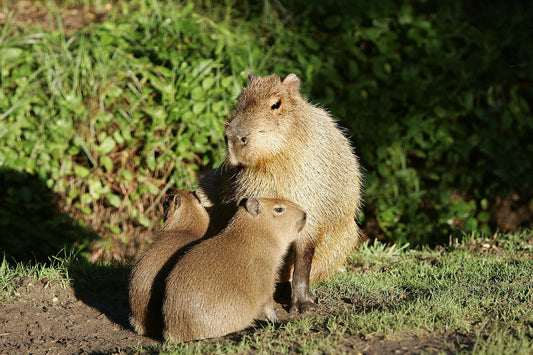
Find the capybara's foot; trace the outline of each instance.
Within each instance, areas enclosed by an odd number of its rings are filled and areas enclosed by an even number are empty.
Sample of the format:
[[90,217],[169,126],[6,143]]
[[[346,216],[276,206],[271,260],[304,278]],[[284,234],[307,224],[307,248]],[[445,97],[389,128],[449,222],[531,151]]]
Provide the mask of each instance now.
[[305,313],[311,311],[313,311],[317,309],[317,304],[312,301],[299,301],[297,302],[292,304],[290,310],[291,313],[296,312]]
[[291,313],[296,312],[305,313],[311,311],[316,310],[317,306],[314,298],[311,294],[308,289],[304,292],[300,289],[301,292],[293,292],[290,311]]

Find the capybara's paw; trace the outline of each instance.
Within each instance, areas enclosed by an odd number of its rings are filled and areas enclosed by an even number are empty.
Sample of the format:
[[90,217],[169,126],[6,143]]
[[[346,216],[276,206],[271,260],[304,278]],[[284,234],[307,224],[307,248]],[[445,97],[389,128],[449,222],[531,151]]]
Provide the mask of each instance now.
[[291,305],[290,311],[291,313],[296,312],[305,313],[311,311],[316,310],[317,306],[315,302],[309,301],[297,301]]
[[267,302],[263,308],[263,312],[269,322],[275,323],[278,322],[278,318],[275,311],[274,306],[274,301],[272,300],[268,302]]
[[130,323],[134,329],[136,333],[140,335],[144,335],[146,334],[146,330],[144,326],[139,322],[137,322],[137,320],[133,318],[131,318],[130,321]]

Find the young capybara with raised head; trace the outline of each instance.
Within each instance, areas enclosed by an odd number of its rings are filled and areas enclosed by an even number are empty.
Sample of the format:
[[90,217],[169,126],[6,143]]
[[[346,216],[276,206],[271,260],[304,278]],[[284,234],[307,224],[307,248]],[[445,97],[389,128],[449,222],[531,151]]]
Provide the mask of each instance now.
[[251,325],[253,321],[263,315],[273,322],[277,319],[273,306],[273,295],[280,265],[289,246],[298,236],[305,224],[306,215],[300,207],[291,202],[275,199],[256,199],[252,198],[243,200],[234,216],[220,234],[205,240],[191,248],[177,263],[167,278],[163,309],[164,327],[163,338],[170,342],[182,342],[196,339],[217,337],[241,330]]
[[163,227],[156,235],[152,244],[142,252],[135,264],[130,275],[129,296],[131,311],[130,323],[138,334],[161,338],[163,326],[161,310],[163,298],[165,278],[179,256],[181,248],[203,237],[208,227],[209,217],[205,209],[200,203],[195,194],[187,190],[179,190],[176,195],[172,196],[168,207],[165,212],[166,217]]
[[[285,260],[281,281],[292,279],[291,311],[305,311],[314,307],[314,299],[309,291],[309,282],[315,283],[328,277],[337,271],[352,251],[360,244],[362,237],[355,220],[361,206],[362,180],[358,160],[350,143],[327,111],[308,102],[299,92],[300,81],[294,73],[282,79],[276,75],[255,78],[251,73],[249,85],[242,90],[231,116],[226,125],[227,156],[221,167],[206,173],[200,182],[197,192],[205,207],[216,206],[216,210],[233,208],[244,196],[278,198],[293,201],[301,206],[307,213],[307,223],[301,237],[293,245]],[[224,226],[225,220],[215,220],[214,224]]]

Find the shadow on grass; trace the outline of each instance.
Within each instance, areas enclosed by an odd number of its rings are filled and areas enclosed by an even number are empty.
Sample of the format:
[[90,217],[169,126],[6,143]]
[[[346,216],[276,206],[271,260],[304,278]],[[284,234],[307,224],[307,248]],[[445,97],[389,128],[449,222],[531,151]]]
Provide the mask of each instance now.
[[[53,257],[60,254],[60,250],[79,250],[80,246],[88,245],[91,241],[99,238],[98,234],[78,224],[69,216],[62,213],[59,206],[60,196],[47,187],[45,182],[38,176],[0,167],[0,227],[2,235],[0,239],[0,252],[17,262],[49,264]],[[129,328],[129,308],[127,290],[130,266],[104,265],[106,264],[94,265],[81,255],[73,257],[67,269],[77,298],[88,305],[99,310],[110,319],[125,328]]]
[[74,246],[87,245],[93,240],[99,238],[97,234],[79,225],[69,216],[61,212],[59,206],[60,196],[53,192],[39,176],[0,167],[0,227],[2,234],[0,241],[0,252],[20,262],[38,262],[46,264],[50,261],[50,257],[58,254],[62,249],[69,250]]

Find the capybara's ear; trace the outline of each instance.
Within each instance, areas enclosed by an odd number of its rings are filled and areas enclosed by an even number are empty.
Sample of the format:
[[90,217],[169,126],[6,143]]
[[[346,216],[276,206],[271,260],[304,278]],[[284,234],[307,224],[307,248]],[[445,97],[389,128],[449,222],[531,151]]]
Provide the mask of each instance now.
[[254,198],[250,198],[246,200],[245,207],[249,213],[251,213],[254,217],[258,215],[260,212],[260,205],[258,200]]
[[174,194],[170,194],[166,195],[163,201],[164,220],[166,221],[180,206],[182,202],[181,197],[182,196],[178,193]]
[[177,208],[181,206],[182,202],[182,198],[180,194],[175,194],[173,200],[174,208]]
[[255,76],[251,70],[248,72],[248,77],[249,81],[253,81],[251,80],[255,78]]
[[290,73],[282,80],[282,84],[296,91],[298,91],[300,86],[300,81],[298,77],[294,73]]

